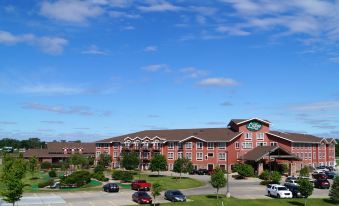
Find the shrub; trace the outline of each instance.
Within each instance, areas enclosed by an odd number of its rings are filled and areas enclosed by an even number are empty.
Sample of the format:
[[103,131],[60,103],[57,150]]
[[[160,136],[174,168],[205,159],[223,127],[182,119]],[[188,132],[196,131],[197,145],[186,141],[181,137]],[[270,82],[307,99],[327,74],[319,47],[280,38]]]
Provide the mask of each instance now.
[[52,178],[57,177],[56,171],[54,170],[51,170],[51,172],[50,170],[48,174],[50,175],[48,176]]
[[122,180],[124,182],[131,182],[133,179],[133,172],[125,171],[124,171],[122,175],[121,181]]
[[287,164],[279,164],[278,167],[279,172],[282,174],[288,173],[289,167]]
[[98,164],[94,169],[94,173],[99,173],[104,171],[105,169],[105,168],[102,164]]
[[41,165],[41,169],[42,169],[46,170],[51,168],[52,166],[53,165],[49,162],[42,162]]
[[109,179],[107,178],[106,178],[103,172],[94,172],[96,173],[92,173],[91,176],[93,178],[99,181],[106,181]]
[[260,179],[265,181],[269,180],[270,176],[269,171],[268,170],[264,170],[259,176]]
[[336,176],[331,187],[329,194],[331,200],[335,203],[339,203],[339,176]]
[[63,163],[52,163],[51,167],[54,169],[57,169],[61,168],[62,164]]
[[121,180],[123,172],[122,170],[113,170],[112,174],[112,178],[115,180]]
[[282,177],[281,176],[280,172],[276,171],[273,171],[271,175],[271,183],[275,184],[279,184],[281,180]]
[[87,171],[76,171],[70,175],[61,179],[61,184],[67,185],[74,184],[78,187],[80,187],[84,185],[89,183],[91,179],[91,174]]
[[249,177],[254,175],[254,170],[252,166],[247,164],[239,164],[237,167],[237,171],[240,176],[245,177]]
[[47,179],[49,180],[42,181],[38,183],[38,187],[41,188],[43,188],[50,185],[54,183],[54,180],[52,179]]
[[260,185],[267,185],[271,183],[271,181],[269,180],[264,180],[260,182]]

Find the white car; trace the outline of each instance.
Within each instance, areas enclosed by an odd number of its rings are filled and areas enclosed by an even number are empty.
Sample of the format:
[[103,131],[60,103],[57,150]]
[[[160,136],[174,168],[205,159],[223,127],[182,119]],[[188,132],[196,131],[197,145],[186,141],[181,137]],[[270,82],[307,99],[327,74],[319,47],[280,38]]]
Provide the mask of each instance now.
[[273,196],[279,198],[292,198],[293,196],[291,191],[290,191],[284,186],[276,184],[271,184],[267,185],[267,193],[269,197]]
[[299,184],[298,184],[296,179],[286,179],[285,181],[285,185],[292,185],[299,186]]

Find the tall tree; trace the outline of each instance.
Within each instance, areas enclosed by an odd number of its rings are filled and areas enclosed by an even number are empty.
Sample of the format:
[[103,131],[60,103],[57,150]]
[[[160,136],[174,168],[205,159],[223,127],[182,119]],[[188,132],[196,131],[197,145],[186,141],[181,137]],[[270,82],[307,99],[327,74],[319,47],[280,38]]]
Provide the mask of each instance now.
[[72,154],[69,159],[69,162],[70,164],[76,166],[74,167],[79,167],[83,168],[84,166],[88,165],[88,159],[84,156],[80,154]]
[[219,189],[225,187],[226,185],[226,180],[224,172],[218,167],[217,167],[211,175],[211,179],[210,182],[213,187],[216,188],[217,192],[217,200],[219,196]]
[[173,171],[179,173],[180,175],[180,180],[181,178],[182,173],[187,173],[193,170],[193,166],[192,162],[188,159],[184,158],[177,158],[179,159],[175,160],[173,167]]
[[329,195],[331,200],[335,203],[339,203],[339,176],[336,176],[333,181],[333,183],[330,190]]
[[26,172],[26,167],[27,167],[26,163],[22,157],[16,158],[11,157],[7,155],[4,158],[4,162],[3,169],[1,177],[1,180],[3,184],[3,187],[1,191],[1,195],[2,195],[4,200],[9,203],[12,203],[13,205],[14,206],[16,202],[20,200],[22,196],[24,184],[23,185],[22,179],[24,176]]
[[121,162],[121,166],[127,170],[133,170],[137,168],[138,168],[140,162],[139,158],[138,153],[134,152],[126,152],[122,154],[122,158],[123,157]]
[[160,193],[162,189],[162,186],[157,182],[153,184],[151,190],[152,195],[154,199],[154,203],[153,201],[154,206],[156,205],[155,203],[156,197],[160,195],[162,193]]
[[152,158],[150,162],[150,170],[152,171],[156,171],[158,172],[158,176],[160,175],[160,171],[165,171],[167,168],[167,161],[165,157],[164,156],[164,155],[159,154],[155,154]]
[[34,176],[38,169],[38,159],[34,156],[30,158],[28,162],[28,170],[31,174],[33,179],[34,177]]
[[304,197],[304,205],[306,206],[306,201],[309,196],[312,195],[313,191],[314,187],[313,189],[313,184],[307,179],[300,179],[302,180],[298,181],[299,186],[299,190],[300,194]]
[[99,164],[105,167],[108,166],[109,166],[109,165],[112,161],[112,159],[110,155],[108,154],[100,154],[99,161],[98,159],[98,164]]

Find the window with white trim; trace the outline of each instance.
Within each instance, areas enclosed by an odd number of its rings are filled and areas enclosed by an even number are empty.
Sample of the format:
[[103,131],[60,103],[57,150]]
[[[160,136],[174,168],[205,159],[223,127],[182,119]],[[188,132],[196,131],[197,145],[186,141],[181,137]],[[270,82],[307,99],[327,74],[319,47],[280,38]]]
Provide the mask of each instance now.
[[218,153],[218,159],[221,160],[226,160],[226,153]]
[[118,152],[114,152],[113,155],[113,156],[115,160],[118,156]]
[[245,140],[252,140],[252,133],[245,133]]
[[235,149],[239,149],[240,147],[240,143],[239,142],[235,142]]
[[96,157],[100,157],[101,153],[102,152],[98,151],[96,153]]
[[243,148],[246,149],[252,149],[253,147],[253,146],[252,142],[243,142],[242,145],[243,143]]
[[174,142],[169,142],[168,147],[168,149],[173,150],[174,148]]
[[119,143],[114,143],[113,146],[114,149],[118,149],[119,145]]
[[207,145],[207,149],[210,150],[214,149],[214,142],[208,142]]
[[267,146],[267,142],[258,142],[257,141],[256,146]]
[[183,158],[183,153],[182,152],[178,152],[178,158]]
[[218,148],[221,149],[225,149],[226,147],[226,142],[218,142]]
[[313,152],[313,159],[316,159],[316,152]]
[[270,146],[277,146],[277,142],[270,142]]
[[259,140],[264,140],[264,133],[256,133],[256,139]]
[[199,149],[203,149],[203,142],[196,142],[196,148]]
[[308,159],[311,160],[312,158],[312,154],[313,153],[309,152]]
[[179,142],[178,145],[178,149],[183,149],[183,143]]
[[196,160],[203,160],[203,153],[201,152],[197,152],[196,155]]
[[190,152],[186,152],[186,159],[192,160],[192,153]]
[[186,142],[185,146],[187,150],[188,149],[192,149],[192,142]]
[[168,157],[167,155],[168,160],[173,160],[174,158],[174,153],[172,152],[168,152]]
[[214,153],[208,153],[207,157],[208,156],[210,158],[214,157]]

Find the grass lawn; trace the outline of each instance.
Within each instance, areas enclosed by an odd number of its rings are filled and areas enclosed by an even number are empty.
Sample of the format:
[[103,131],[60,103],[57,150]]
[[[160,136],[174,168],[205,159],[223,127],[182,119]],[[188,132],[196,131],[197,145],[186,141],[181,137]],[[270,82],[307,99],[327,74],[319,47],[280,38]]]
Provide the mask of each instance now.
[[[224,206],[261,206],[265,205],[274,206],[303,206],[304,204],[304,200],[302,199],[264,199],[250,200],[232,199],[220,198],[217,200],[215,195],[208,195],[204,196],[191,196],[188,198],[194,201],[190,201],[183,203],[164,203],[159,205],[167,205],[190,206],[195,206],[199,205],[206,206],[222,206],[222,201]],[[318,206],[333,206],[336,204],[332,203],[329,199],[307,199],[307,205]]]
[[203,183],[197,180],[191,178],[183,177],[181,179],[177,179],[177,177],[171,176],[165,176],[159,175],[161,176],[145,174],[139,174],[141,175],[136,175],[135,174],[134,179],[142,179],[153,184],[157,182],[162,185],[163,190],[170,189],[185,189],[190,188],[199,187],[203,185]]

